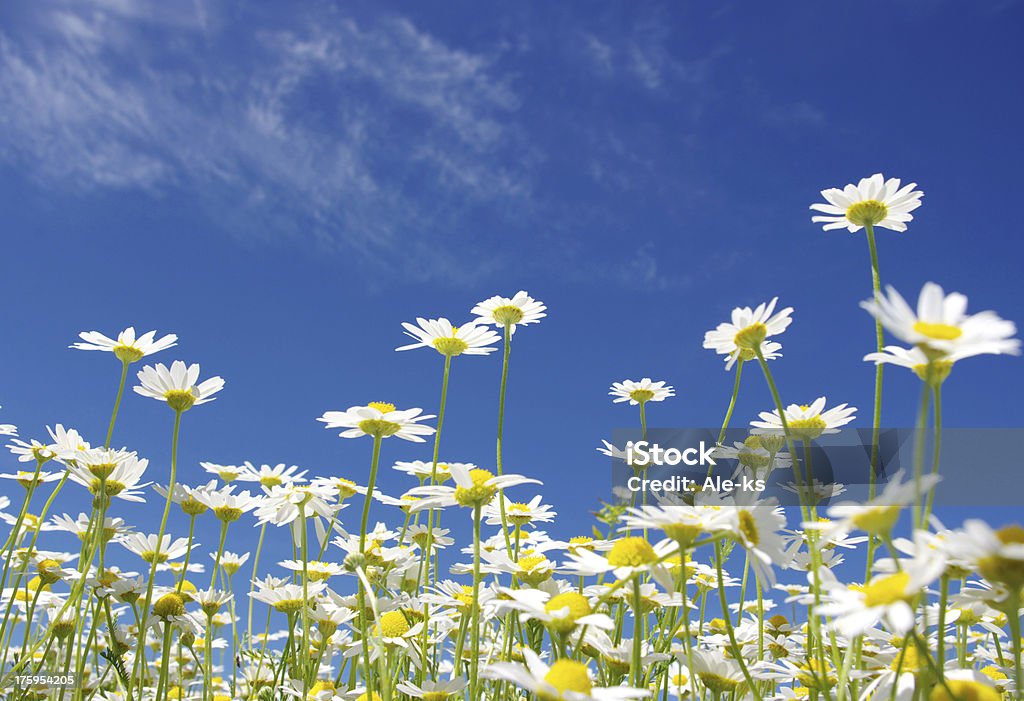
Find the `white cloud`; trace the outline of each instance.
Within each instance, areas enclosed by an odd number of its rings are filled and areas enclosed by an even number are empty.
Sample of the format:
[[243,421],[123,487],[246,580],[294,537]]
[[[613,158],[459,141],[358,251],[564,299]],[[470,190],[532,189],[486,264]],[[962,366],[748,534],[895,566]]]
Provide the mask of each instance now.
[[0,33],[0,157],[48,186],[78,189],[115,188],[156,192],[172,187],[194,191],[222,219],[244,225],[247,209],[263,220],[270,211],[277,225],[310,232],[319,244],[388,259],[388,265],[406,266],[422,277],[446,274],[451,258],[438,254],[431,266],[429,246],[413,262],[405,235],[411,229],[424,236],[446,225],[453,214],[444,203],[530,197],[530,177],[513,120],[520,100],[495,67],[495,58],[452,48],[400,17],[358,23],[344,16],[294,21],[290,27],[240,31],[200,3],[128,2],[124,0],[97,0],[35,7],[20,23]]

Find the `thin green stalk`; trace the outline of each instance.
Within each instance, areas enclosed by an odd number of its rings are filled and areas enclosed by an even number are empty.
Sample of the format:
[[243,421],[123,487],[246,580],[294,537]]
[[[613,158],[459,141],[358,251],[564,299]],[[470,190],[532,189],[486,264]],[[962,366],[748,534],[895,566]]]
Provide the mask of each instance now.
[[[933,413],[934,429],[933,443],[932,470],[931,474],[935,476],[939,474],[942,439],[942,415],[941,392],[941,384],[937,382],[932,386],[932,393],[934,405]],[[934,504],[935,490],[934,487],[928,494],[925,510],[919,528],[926,528]]]
[[473,587],[471,609],[471,665],[469,691],[469,699],[480,699],[482,695],[478,693],[478,674],[480,635],[479,624],[479,594],[481,555],[481,505],[473,506],[474,540]]
[[104,447],[109,449],[111,442],[115,424],[117,418],[130,363],[129,361],[122,361],[122,370],[118,389],[107,433]]
[[[152,601],[152,597],[158,558],[154,556],[150,568],[139,633],[138,650],[127,690],[127,696],[131,696],[135,676],[139,673],[140,662],[144,661],[145,633]],[[170,476],[167,496],[159,530],[157,536],[157,551],[163,546],[162,539],[165,532],[176,481],[177,455],[182,411],[176,410],[172,434]],[[142,670],[146,669],[143,663]]]

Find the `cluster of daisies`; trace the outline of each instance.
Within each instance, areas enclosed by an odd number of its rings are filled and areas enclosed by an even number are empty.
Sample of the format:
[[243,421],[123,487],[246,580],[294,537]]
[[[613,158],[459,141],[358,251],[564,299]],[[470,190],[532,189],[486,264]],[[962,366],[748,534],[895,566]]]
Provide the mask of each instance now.
[[[83,332],[75,349],[110,352],[121,365],[120,385],[105,437],[54,425],[41,440],[21,440],[15,425],[0,426],[19,465],[0,500],[0,517],[10,528],[3,546],[0,686],[8,699],[265,701],[506,700],[576,701],[687,697],[692,701],[873,701],[999,701],[1021,697],[1021,610],[1024,593],[1024,528],[971,521],[946,529],[932,513],[931,492],[942,476],[917,459],[911,472],[894,474],[865,500],[823,502],[844,488],[814,481],[808,446],[856,419],[856,408],[821,397],[807,404],[787,404],[771,370],[794,312],[777,301],[734,309],[730,318],[705,334],[704,346],[722,356],[733,388],[714,457],[731,474],[763,478],[779,469],[791,474],[798,510],[750,490],[621,494],[601,505],[591,534],[549,535],[557,514],[534,491],[540,480],[503,470],[505,394],[513,337],[545,317],[545,306],[524,292],[479,302],[459,327],[442,317],[402,324],[412,342],[396,350],[433,349],[443,361],[437,415],[376,401],[322,414],[319,421],[343,438],[368,439],[369,467],[359,474],[312,475],[291,465],[201,463],[210,481],[191,485],[177,479],[178,440],[183,415],[224,390],[221,377],[201,378],[198,364],[144,365],[133,391],[167,405],[173,450],[170,465],[157,469],[132,449],[111,447],[132,364],[177,345],[175,335]],[[877,365],[876,404],[881,404],[881,366],[895,365],[913,370],[923,383],[920,429],[956,362],[975,355],[1020,353],[1015,326],[992,312],[967,314],[967,298],[930,283],[921,290],[916,308],[878,280],[874,228],[904,231],[923,195],[915,186],[877,175],[845,188],[825,190],[813,220],[868,236],[875,294],[862,305],[877,320],[877,347],[864,358]],[[441,459],[439,448],[453,358],[497,352],[503,357],[497,400],[496,461],[485,467]],[[766,380],[765,409],[750,421],[746,440],[726,443],[744,364],[756,365]],[[675,396],[668,383],[645,378],[612,383],[612,401],[635,407],[644,433],[648,406]],[[385,444],[388,437],[426,445],[421,460],[389,462]],[[403,494],[385,495],[376,484],[384,467],[408,475],[409,487]],[[229,535],[245,528],[259,531],[255,551],[235,552]],[[126,521],[125,501],[151,506],[141,525]],[[605,442],[599,450],[615,461],[627,461],[626,447]],[[75,549],[59,550],[59,531],[78,537]],[[72,675],[73,685],[55,686],[52,677]],[[58,514],[58,498],[79,508]],[[884,331],[906,345],[883,345]],[[369,519],[374,502],[385,520]]]

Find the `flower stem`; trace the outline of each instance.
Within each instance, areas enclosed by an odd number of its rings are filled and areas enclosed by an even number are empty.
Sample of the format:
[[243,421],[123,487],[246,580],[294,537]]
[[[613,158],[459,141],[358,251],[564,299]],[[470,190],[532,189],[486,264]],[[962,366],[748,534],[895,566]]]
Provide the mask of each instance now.
[[473,571],[473,585],[471,609],[471,664],[469,694],[470,699],[480,699],[482,695],[478,693],[478,673],[480,640],[479,619],[479,596],[481,553],[481,506],[476,504],[473,508],[473,521],[474,539],[473,550],[474,554]]
[[122,370],[118,389],[105,441],[105,448],[109,448],[111,443],[115,424],[119,409],[130,363],[127,361],[122,361]]

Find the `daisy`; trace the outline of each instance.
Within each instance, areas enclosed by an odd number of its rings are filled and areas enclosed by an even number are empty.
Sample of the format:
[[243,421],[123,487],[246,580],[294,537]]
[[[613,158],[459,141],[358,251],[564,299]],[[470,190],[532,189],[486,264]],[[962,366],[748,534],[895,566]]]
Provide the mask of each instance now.
[[179,538],[172,541],[172,536],[165,534],[160,540],[156,534],[144,535],[137,533],[132,533],[120,537],[117,542],[149,563],[163,563],[169,560],[178,559],[184,556],[189,549],[197,547],[198,543],[194,542],[190,544],[187,538]]
[[211,462],[200,462],[200,466],[208,473],[216,475],[225,483],[229,483],[239,478],[242,474],[243,470],[240,466],[232,465],[223,465]]
[[77,452],[89,450],[90,446],[76,429],[66,428],[61,424],[56,424],[53,428],[46,427],[53,441],[51,447],[56,454],[56,459],[62,463],[74,459]]
[[129,327],[119,333],[116,340],[112,339],[97,331],[81,332],[78,336],[84,341],[72,344],[69,348],[81,350],[94,350],[111,352],[125,364],[133,363],[148,355],[176,346],[177,336],[173,334],[166,335],[159,339],[155,339],[156,331],[150,331],[136,338],[134,327]]
[[245,461],[238,477],[239,481],[259,482],[266,490],[280,485],[307,481],[304,477],[307,471],[301,470],[297,465],[288,466],[284,463],[279,463],[273,466],[266,464],[261,464],[258,468],[251,462]]
[[721,323],[714,329],[705,333],[703,347],[726,357],[726,370],[730,370],[737,360],[750,361],[757,357],[757,350],[759,347],[765,360],[780,357],[781,345],[775,342],[766,342],[766,339],[783,333],[792,321],[791,316],[793,308],[787,307],[775,313],[777,297],[768,302],[760,304],[756,308],[740,307],[733,309],[730,321]]
[[611,571],[617,579],[628,579],[637,574],[649,572],[660,581],[672,581],[666,568],[660,563],[668,558],[677,548],[677,544],[669,539],[652,546],[644,537],[626,537],[616,540],[605,556],[589,550],[579,550],[567,553],[569,560],[562,565],[560,571],[581,576],[591,576]]
[[50,472],[41,470],[37,473],[36,471],[19,471],[12,473],[0,473],[0,479],[7,479],[16,481],[23,487],[27,489],[32,488],[41,484],[56,481],[61,479],[63,472]]
[[135,453],[130,453],[123,450],[92,449],[78,453],[76,459],[68,468],[68,475],[71,480],[86,487],[94,496],[99,494],[101,487],[106,496],[134,502],[145,502],[142,490],[151,483],[139,483],[148,466],[148,460],[138,458]]
[[174,361],[169,369],[164,365],[146,366],[136,374],[141,384],[132,388],[140,395],[166,402],[174,410],[180,412],[186,411],[193,406],[212,401],[214,395],[224,387],[224,380],[219,376],[210,378],[197,385],[201,368],[197,363],[187,366],[181,361]]
[[354,438],[366,435],[376,438],[384,438],[393,436],[413,442],[424,442],[422,436],[434,434],[435,429],[429,426],[419,425],[419,421],[436,418],[432,415],[421,415],[422,409],[416,408],[398,411],[393,404],[382,402],[372,402],[365,406],[354,406],[344,411],[327,411],[318,420],[325,423],[327,429],[342,428],[348,429],[338,435],[345,438]]
[[244,491],[238,494],[232,494],[233,487],[229,485],[221,489],[207,489],[196,493],[196,498],[204,504],[222,521],[226,523],[236,521],[244,514],[261,506],[264,497],[251,495],[249,491]]
[[287,570],[301,574],[304,568],[310,581],[319,581],[343,574],[346,570],[340,564],[329,562],[324,562],[313,560],[305,563],[299,560],[286,560],[278,563],[282,567]]
[[40,463],[44,463],[56,457],[55,446],[41,443],[35,439],[31,439],[29,443],[19,439],[15,439],[6,446],[12,454],[17,456],[18,462],[28,462],[35,461]]
[[406,322],[402,324],[406,335],[414,339],[416,343],[396,348],[396,352],[419,348],[432,348],[444,356],[451,357],[463,354],[472,355],[485,355],[497,350],[491,345],[501,340],[500,336],[494,331],[471,322],[455,328],[447,318],[433,319],[417,318],[416,325]]
[[781,530],[787,523],[783,511],[774,497],[760,500],[757,493],[750,490],[738,490],[724,499],[709,492],[701,492],[698,496],[702,503],[722,511],[726,530],[753,556],[750,561],[759,580],[773,586],[775,582],[774,564],[784,568],[789,560]]
[[850,233],[855,232],[866,226],[877,226],[899,232],[906,231],[906,223],[913,219],[911,212],[920,206],[923,192],[915,189],[917,183],[911,183],[902,187],[900,179],[892,178],[885,180],[880,172],[869,177],[861,179],[857,185],[849,184],[842,189],[830,188],[820,192],[828,204],[816,203],[811,205],[810,209],[824,214],[812,216],[812,222],[824,224],[823,230],[847,228]]
[[500,662],[489,664],[483,669],[483,675],[489,678],[508,681],[533,693],[539,697],[553,701],[616,701],[623,699],[643,698],[649,695],[649,691],[625,686],[605,687],[594,686],[588,667],[584,664],[564,657],[557,660],[550,666],[543,662],[537,654],[528,648],[522,648],[522,654],[526,665]]
[[[437,462],[435,470],[435,464],[431,462],[415,460],[416,461],[398,461],[393,465],[393,469],[417,478],[421,481],[431,478],[432,476],[436,478],[437,482],[442,483],[450,477],[449,463],[445,462]],[[477,466],[467,463],[456,463],[471,470]]]
[[461,695],[469,682],[464,678],[458,676],[457,678],[445,681],[444,680],[435,682],[426,680],[419,686],[410,681],[404,681],[399,683],[396,688],[408,696],[426,701],[445,701],[454,696]]
[[[538,522],[552,522],[556,514],[550,505],[541,504],[542,497],[538,495],[526,503],[514,502],[503,496],[505,510],[507,521],[513,525],[520,526]],[[493,503],[484,506],[483,513],[487,525],[502,525],[501,509]]]
[[537,620],[553,631],[564,634],[569,633],[579,626],[584,626],[601,630],[612,630],[616,624],[606,614],[594,613],[592,600],[577,591],[567,588],[563,591],[551,581],[541,586],[547,588],[526,588],[520,589],[500,588],[502,596],[498,603],[499,610],[513,610],[521,612],[523,620]]
[[501,489],[526,483],[541,484],[540,481],[513,474],[495,476],[490,471],[478,468],[471,469],[451,464],[450,471],[456,486],[428,485],[413,488],[405,494],[420,498],[410,510],[414,512],[426,509],[457,505],[468,507],[482,507],[488,504]]
[[325,582],[308,582],[304,584],[289,584],[271,578],[262,582],[256,581],[258,590],[250,593],[250,597],[272,607],[279,612],[292,615],[301,611],[304,604],[314,600],[326,587]]
[[[715,697],[719,697],[724,693],[732,693],[746,681],[739,664],[721,654],[713,654],[709,652],[697,649],[693,649],[690,654],[693,662],[692,672],[703,685]],[[681,652],[676,652],[677,658],[681,664],[688,664],[687,656]]]
[[955,292],[946,295],[942,287],[929,281],[922,288],[915,311],[892,286],[888,286],[884,296],[862,302],[860,306],[877,319],[888,331],[901,340],[919,347],[933,359],[957,360],[978,354],[1020,354],[1020,340],[1012,338],[1016,331],[1015,323],[1000,318],[995,312],[985,311],[970,315],[966,313],[967,297]]
[[336,493],[330,486],[284,484],[270,488],[254,513],[260,523],[270,522],[276,525],[290,524],[302,515],[307,519],[317,516],[330,519],[342,507],[332,503]]
[[909,348],[892,345],[883,347],[882,351],[870,353],[864,356],[864,361],[873,361],[876,365],[887,364],[907,368],[914,372],[920,379],[935,385],[941,385],[949,375],[955,361],[967,356],[957,353],[947,355],[940,359],[930,358],[927,353],[917,346]]
[[[923,558],[915,561],[902,561],[902,568],[894,574],[875,577],[866,585],[844,585],[837,580],[831,570],[822,569],[817,573],[826,600],[815,611],[825,616],[834,617],[831,626],[847,637],[860,635],[880,622],[884,622],[888,629],[897,634],[903,635],[911,630],[915,623],[913,599],[920,591],[941,574],[944,564],[941,560],[936,563]],[[809,573],[809,581],[814,582],[815,573]]]
[[[824,434],[836,433],[838,429],[854,420],[857,409],[844,403],[825,411],[826,397],[819,397],[809,405],[798,405],[792,404],[785,408],[786,427],[791,435],[803,441],[813,440]],[[781,435],[785,432],[778,410],[767,412],[761,412],[759,416],[761,420],[750,422],[755,434]]]
[[631,529],[657,529],[663,531],[667,537],[677,542],[683,547],[689,547],[702,533],[714,533],[726,529],[729,525],[726,513],[721,509],[698,506],[668,504],[657,506],[649,505],[635,508],[630,507],[622,518],[623,525]]
[[950,554],[972,564],[983,577],[991,582],[1019,590],[1024,584],[1024,527],[1017,525],[1009,525],[997,530],[992,528],[982,520],[970,519],[965,522],[963,531],[950,535],[946,548]]
[[[847,532],[856,528],[873,535],[885,536],[889,534],[898,519],[901,508],[913,502],[917,498],[918,493],[913,480],[902,482],[903,470],[899,470],[893,475],[880,494],[870,501],[864,502],[844,502],[831,506],[828,511],[829,517],[837,520],[824,526],[825,530],[836,529]],[[924,475],[919,478],[921,492],[925,493],[941,480],[938,475]],[[805,524],[805,528],[823,527],[817,524]]]
[[653,382],[650,378],[644,378],[639,381],[625,380],[621,382],[613,382],[608,395],[615,396],[614,403],[629,402],[630,405],[644,404],[649,401],[661,401],[675,395],[674,387],[667,386],[664,381]]
[[538,323],[545,315],[546,305],[534,299],[525,291],[520,291],[510,298],[494,296],[483,301],[474,306],[470,313],[478,316],[477,323],[486,324],[492,324],[498,327],[508,328],[510,334],[514,334],[517,326]]

